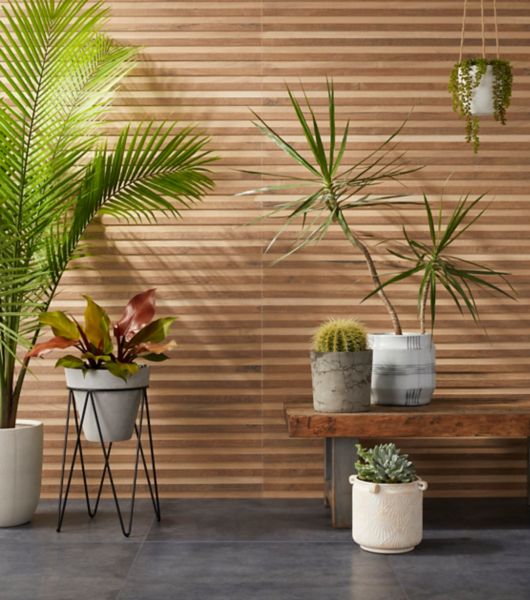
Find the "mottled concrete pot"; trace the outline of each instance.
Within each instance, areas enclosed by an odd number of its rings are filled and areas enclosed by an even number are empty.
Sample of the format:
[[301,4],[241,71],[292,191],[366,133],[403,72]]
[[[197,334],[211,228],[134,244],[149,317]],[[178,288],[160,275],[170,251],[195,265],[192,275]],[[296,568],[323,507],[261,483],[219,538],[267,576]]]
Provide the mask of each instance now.
[[352,485],[352,537],[364,550],[375,553],[394,554],[412,551],[422,540],[423,528],[423,491],[427,489],[427,483],[419,479],[411,483],[389,484],[378,484],[360,480],[356,475],[352,475],[349,480]]
[[313,396],[314,407],[317,412],[364,412],[370,409],[370,398],[372,363],[372,350],[355,352],[311,352],[311,361]]

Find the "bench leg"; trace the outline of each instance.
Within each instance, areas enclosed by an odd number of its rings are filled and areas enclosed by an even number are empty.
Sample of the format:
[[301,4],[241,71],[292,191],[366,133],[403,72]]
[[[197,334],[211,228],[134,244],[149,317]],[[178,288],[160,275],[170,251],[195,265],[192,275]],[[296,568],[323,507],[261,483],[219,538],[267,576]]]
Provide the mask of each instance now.
[[530,505],[530,437],[527,437],[527,503],[529,507]]
[[355,445],[358,440],[351,438],[326,438],[325,474],[326,478],[325,487],[325,493],[331,509],[332,526],[336,528],[344,528],[351,527],[352,519],[351,494],[351,486],[349,482],[349,477],[354,471],[354,464],[356,460],[356,454]]
[[333,451],[332,438],[325,438],[324,442],[324,502],[325,506],[329,508],[331,505],[332,471],[332,457]]

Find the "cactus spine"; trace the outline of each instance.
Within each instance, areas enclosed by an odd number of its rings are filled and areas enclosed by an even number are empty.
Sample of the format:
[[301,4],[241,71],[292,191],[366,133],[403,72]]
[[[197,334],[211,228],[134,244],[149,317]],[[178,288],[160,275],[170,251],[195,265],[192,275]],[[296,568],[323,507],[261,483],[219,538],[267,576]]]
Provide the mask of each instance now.
[[358,321],[351,319],[330,319],[318,328],[313,338],[313,347],[316,352],[355,352],[367,350],[367,331],[363,324]]

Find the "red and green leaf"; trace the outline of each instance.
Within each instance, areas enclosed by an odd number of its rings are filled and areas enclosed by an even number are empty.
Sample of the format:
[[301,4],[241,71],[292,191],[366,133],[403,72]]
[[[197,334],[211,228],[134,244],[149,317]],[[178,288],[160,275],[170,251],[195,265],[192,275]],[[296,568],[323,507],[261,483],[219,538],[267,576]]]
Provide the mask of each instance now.
[[152,321],[155,313],[155,289],[151,289],[134,296],[128,303],[120,319],[114,326],[115,337],[119,337],[133,335]]
[[140,367],[138,364],[131,363],[113,362],[107,362],[106,365],[107,370],[112,374],[126,381],[130,377],[136,373],[137,373]]
[[39,317],[40,324],[44,326],[49,326],[55,336],[71,340],[75,339],[79,339],[79,333],[75,321],[67,316],[64,312],[58,311],[51,312],[42,313]]
[[141,344],[149,343],[162,343],[167,336],[169,329],[175,320],[175,317],[164,317],[156,320],[149,324],[138,332],[128,343],[128,347],[132,348]]
[[110,320],[108,315],[105,310],[96,303],[88,296],[83,296],[86,300],[87,304],[84,315],[85,325],[84,332],[88,340],[99,352],[104,353],[112,352],[112,341],[110,335]]
[[37,357],[41,357],[43,355],[56,349],[64,349],[73,346],[77,344],[78,340],[74,340],[65,338],[59,336],[55,336],[49,340],[35,345],[31,351],[26,354],[27,358]]

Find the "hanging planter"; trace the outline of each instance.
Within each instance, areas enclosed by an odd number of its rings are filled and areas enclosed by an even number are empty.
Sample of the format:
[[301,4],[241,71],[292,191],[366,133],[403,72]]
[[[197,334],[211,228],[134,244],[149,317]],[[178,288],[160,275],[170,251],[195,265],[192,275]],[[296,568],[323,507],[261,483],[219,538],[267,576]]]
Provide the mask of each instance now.
[[448,87],[452,95],[453,105],[453,110],[466,120],[466,141],[472,144],[474,153],[477,153],[480,144],[479,137],[480,117],[487,116],[493,116],[495,120],[506,125],[506,112],[510,103],[512,88],[512,69],[510,63],[499,58],[499,44],[496,11],[496,2],[493,0],[493,7],[496,47],[496,59],[488,59],[486,55],[485,26],[484,15],[484,0],[481,1],[482,57],[465,59],[462,56],[464,41],[467,0],[464,3],[464,10],[459,61],[454,66],[451,73]]

